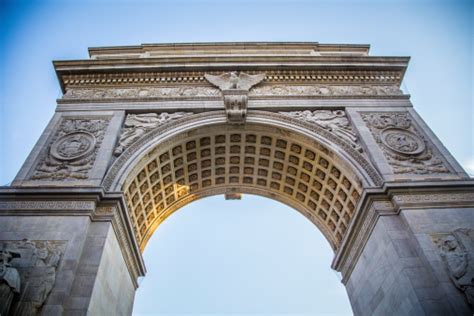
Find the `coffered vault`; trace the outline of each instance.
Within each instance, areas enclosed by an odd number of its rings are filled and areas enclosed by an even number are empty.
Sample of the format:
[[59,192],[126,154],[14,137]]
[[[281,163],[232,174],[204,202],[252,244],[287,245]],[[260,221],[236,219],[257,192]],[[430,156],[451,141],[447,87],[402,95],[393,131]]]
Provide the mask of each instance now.
[[[335,253],[332,267],[341,272],[355,315],[386,314],[470,314],[473,305],[474,219],[474,184],[415,111],[408,96],[399,89],[410,58],[369,56],[369,46],[310,43],[203,43],[199,44],[149,44],[125,47],[91,48],[88,60],[55,61],[54,65],[63,93],[54,116],[11,186],[0,189],[0,241],[2,245],[0,267],[8,268],[15,282],[2,276],[1,314],[13,314],[20,310],[33,314],[55,315],[73,313],[99,315],[131,314],[138,277],[146,273],[141,254],[154,231],[172,212],[199,198],[219,194],[234,196],[243,193],[262,195],[285,203],[306,216],[325,236]],[[33,260],[32,253],[41,253],[41,260]]]

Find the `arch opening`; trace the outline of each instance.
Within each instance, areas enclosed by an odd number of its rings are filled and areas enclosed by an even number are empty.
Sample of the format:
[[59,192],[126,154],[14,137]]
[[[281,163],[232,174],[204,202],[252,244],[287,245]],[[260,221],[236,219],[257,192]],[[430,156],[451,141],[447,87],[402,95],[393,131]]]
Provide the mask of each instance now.
[[314,139],[301,134],[267,125],[250,123],[243,126],[221,124],[209,125],[181,133],[157,145],[142,156],[127,175],[122,187],[137,241],[142,251],[156,228],[172,213],[181,207],[195,200],[208,196],[229,193],[249,193],[264,196],[284,203],[300,212],[318,227],[334,250],[338,249],[354,214],[362,192],[362,181],[352,167],[334,151]]
[[[302,313],[317,314],[334,312],[334,302],[339,302],[336,309],[342,314],[352,314],[347,293],[340,279],[330,267],[332,251],[325,237],[301,215],[282,203],[247,193],[240,201],[225,201],[222,195],[202,199],[185,206],[170,216],[151,237],[144,252],[144,259],[149,269],[136,294],[134,307],[136,312],[193,313],[263,313],[260,307],[265,306],[265,313]],[[188,302],[183,306],[182,301]]]

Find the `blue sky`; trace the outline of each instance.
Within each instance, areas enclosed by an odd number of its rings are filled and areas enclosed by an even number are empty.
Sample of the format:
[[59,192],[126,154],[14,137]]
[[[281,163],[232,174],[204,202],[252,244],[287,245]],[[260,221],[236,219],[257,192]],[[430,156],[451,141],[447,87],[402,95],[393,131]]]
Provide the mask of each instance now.
[[[474,174],[473,87],[473,1],[395,1],[114,1],[0,1],[0,184],[7,184],[12,180],[53,114],[60,91],[51,61],[57,59],[87,59],[87,47],[96,46],[131,45],[143,43],[223,41],[316,41],[324,43],[371,43],[371,55],[412,56],[403,87],[412,95],[413,105],[444,144],[469,173]],[[247,197],[239,202],[226,202],[220,196],[193,203],[168,219],[153,237],[145,253],[149,274],[143,282],[137,298],[137,311],[146,312],[141,308],[152,304],[150,312],[175,314],[192,311],[196,314],[229,312],[267,314],[283,311],[298,313],[321,314],[331,311],[323,306],[347,306],[338,313],[349,314],[347,297],[324,299],[321,295],[338,283],[337,277],[329,268],[332,252],[315,227],[297,213],[269,200]],[[282,231],[288,237],[305,242],[295,247],[281,239]],[[152,293],[144,293],[147,283],[152,284]],[[223,264],[219,271],[213,261],[217,260]],[[266,235],[258,235],[256,224]],[[306,232],[306,228],[313,229],[314,233]],[[325,270],[318,265],[324,261]],[[229,217],[234,218],[230,228]],[[249,228],[253,234],[245,234]]]

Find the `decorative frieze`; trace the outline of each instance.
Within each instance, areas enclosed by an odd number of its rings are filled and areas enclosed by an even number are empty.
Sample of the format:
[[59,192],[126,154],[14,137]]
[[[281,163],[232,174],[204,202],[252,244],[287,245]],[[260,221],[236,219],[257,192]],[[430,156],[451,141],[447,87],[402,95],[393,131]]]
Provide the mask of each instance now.
[[109,119],[103,118],[99,119],[64,119],[61,123],[46,153],[40,161],[35,170],[31,178],[35,180],[45,179],[50,180],[78,180],[87,179],[89,172],[92,168],[95,161],[98,150],[105,134]]
[[20,241],[1,241],[2,247],[0,250],[0,309],[1,315],[40,315],[42,308],[53,288],[56,280],[56,272],[66,248],[66,241],[33,241],[25,239]]
[[422,134],[418,131],[407,112],[380,112],[376,113],[361,113],[362,118],[366,123],[376,141],[382,150],[387,161],[392,168],[395,174],[425,174],[448,173],[449,171],[445,164]]
[[118,88],[114,87],[106,88],[71,88],[67,90],[62,99],[96,99],[100,100],[107,99],[130,99],[163,98],[175,98],[198,97],[207,97],[220,96],[220,93],[218,89],[211,87],[188,86],[186,87],[152,87],[130,88]]
[[191,112],[182,112],[168,113],[164,112],[159,114],[155,113],[135,114],[128,114],[124,123],[124,126],[121,132],[118,144],[114,152],[115,155],[118,156],[130,145],[141,137],[149,131],[154,129],[170,121],[192,114]]
[[267,85],[262,87],[258,87],[252,90],[249,95],[252,96],[330,96],[399,96],[403,94],[397,85],[320,85]]
[[[200,97],[205,98],[222,96],[220,90],[213,87],[197,86],[189,85],[184,87],[143,86],[139,88],[127,87],[112,87],[104,88],[98,87],[90,88],[76,87],[68,88],[63,97],[64,100],[93,100],[144,99],[167,99]],[[249,92],[249,97],[283,97],[287,96],[294,97],[343,97],[347,96],[366,97],[396,97],[404,95],[397,85],[312,85],[267,85],[260,87],[256,87]]]
[[306,110],[304,111],[278,112],[291,117],[300,120],[315,124],[329,131],[349,143],[351,146],[359,151],[363,151],[358,143],[358,139],[357,135],[352,128],[344,110],[316,110],[314,111]]
[[474,230],[470,229],[457,229],[448,234],[437,234],[432,236],[433,241],[436,246],[448,272],[450,279],[458,289],[464,293],[469,304],[474,308]]

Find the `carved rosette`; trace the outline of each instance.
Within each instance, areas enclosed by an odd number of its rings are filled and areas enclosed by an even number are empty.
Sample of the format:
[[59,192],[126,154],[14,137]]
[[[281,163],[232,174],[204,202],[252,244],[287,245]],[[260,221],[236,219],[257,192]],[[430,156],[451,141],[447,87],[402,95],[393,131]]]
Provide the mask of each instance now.
[[160,114],[156,113],[132,114],[128,114],[125,120],[124,125],[121,131],[118,143],[113,154],[118,157],[124,150],[148,132],[161,126],[173,120],[193,114],[190,112],[183,112],[167,113],[165,112]]
[[34,180],[46,179],[47,180],[76,180],[87,179],[95,161],[98,150],[105,134],[109,119],[64,119],[60,125],[45,155],[40,161],[31,178]]
[[[40,315],[43,307],[55,284],[56,278],[56,273],[66,248],[66,241],[50,241],[38,240],[34,241],[25,239],[20,241],[6,241],[0,242],[0,254],[1,258],[10,258],[7,260],[0,260],[0,266],[8,272],[0,276],[0,284],[8,284],[16,293],[10,301],[6,311],[1,308],[5,308],[3,294],[0,298],[1,310],[11,315]],[[6,290],[5,286],[1,290]]]
[[281,114],[303,121],[313,124],[315,124],[329,131],[335,135],[349,143],[353,148],[359,151],[363,151],[358,142],[358,138],[349,121],[344,110],[316,110],[314,111],[306,110],[304,111],[278,112]]
[[464,293],[469,304],[474,308],[474,230],[470,229],[457,229],[450,233],[446,234],[437,234],[432,236],[432,240],[437,247],[439,254],[443,261],[451,279],[455,286]]
[[361,113],[362,118],[366,123],[376,141],[379,145],[384,155],[395,174],[425,174],[448,173],[449,171],[442,159],[436,154],[424,137],[417,129],[414,125],[408,113],[404,112],[379,112],[375,113]]

